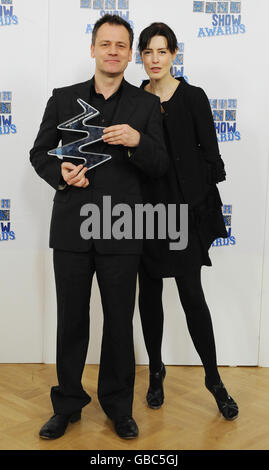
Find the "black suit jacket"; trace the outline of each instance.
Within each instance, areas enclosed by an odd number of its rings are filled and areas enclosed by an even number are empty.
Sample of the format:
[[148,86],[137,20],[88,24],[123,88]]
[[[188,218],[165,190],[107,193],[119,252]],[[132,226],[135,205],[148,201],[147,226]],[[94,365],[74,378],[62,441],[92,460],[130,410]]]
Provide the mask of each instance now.
[[[62,88],[55,89],[47,104],[37,137],[30,152],[30,160],[39,176],[52,186],[56,191],[53,208],[50,231],[50,247],[70,251],[88,251],[93,242],[97,251],[103,253],[142,253],[142,240],[129,239],[115,240],[84,240],[80,234],[80,226],[84,218],[80,216],[81,206],[87,203],[95,203],[100,210],[102,223],[102,204],[104,195],[111,196],[112,206],[119,203],[126,203],[133,207],[137,203],[142,203],[141,183],[145,174],[155,178],[164,174],[168,167],[168,159],[163,139],[160,103],[158,98],[130,84],[124,80],[119,103],[112,124],[128,124],[141,133],[140,145],[132,151],[132,156],[128,157],[128,147],[103,144],[103,152],[111,155],[112,159],[100,165],[87,173],[90,183],[87,188],[77,188],[73,186],[68,186],[62,190],[58,189],[61,181],[61,161],[56,157],[47,154],[48,150],[56,148],[61,140],[63,145],[79,138],[78,133],[57,130],[57,125],[81,113],[81,107],[77,102],[78,97],[88,102],[92,80]],[[98,144],[92,144],[91,151],[98,151]]]
[[[167,123],[166,123],[177,175],[185,200],[193,207],[203,201],[213,185],[225,179],[224,163],[220,155],[211,108],[207,97],[203,89],[189,84],[185,81],[183,77],[179,77],[180,84],[175,94],[175,98],[172,102],[167,115]],[[176,114],[178,119],[173,119]]]
[[[170,157],[174,163],[170,166],[169,171],[175,172],[184,197],[185,202],[194,207],[203,201],[213,185],[225,179],[224,163],[220,155],[212,113],[208,99],[203,89],[189,84],[185,81],[183,77],[177,79],[180,83],[172,98],[167,104],[163,102],[163,107],[165,112],[163,120],[167,137],[166,142]],[[155,185],[158,194],[162,193],[161,189],[164,179],[159,179]],[[143,87],[149,82],[146,79],[141,86]]]
[[[167,204],[178,203],[187,203],[189,210],[189,231],[194,226],[201,242],[202,252],[202,264],[211,265],[207,251],[213,241],[220,237],[227,238],[227,233],[222,212],[222,201],[216,183],[225,180],[224,164],[220,155],[212,113],[208,99],[203,89],[189,84],[180,76],[180,83],[173,96],[168,102],[162,104],[164,109],[163,122],[165,133],[165,140],[170,159],[170,166],[165,175],[157,180],[152,180],[144,186],[144,201],[150,202],[154,205],[160,202]],[[144,246],[144,259],[148,270],[152,276],[176,276],[184,272],[184,267],[189,265],[191,257],[184,259],[185,253],[178,251],[169,252],[169,239],[153,241],[146,240]],[[149,82],[143,81],[142,88]],[[170,257],[173,258],[169,268]],[[179,227],[179,217],[176,225]],[[189,252],[193,249],[190,244]]]

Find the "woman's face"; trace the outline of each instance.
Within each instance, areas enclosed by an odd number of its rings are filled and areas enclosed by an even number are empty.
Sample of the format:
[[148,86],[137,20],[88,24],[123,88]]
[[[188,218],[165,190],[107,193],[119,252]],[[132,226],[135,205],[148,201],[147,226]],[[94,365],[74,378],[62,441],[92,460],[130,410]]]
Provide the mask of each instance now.
[[172,54],[167,47],[167,39],[163,36],[153,36],[150,41],[147,48],[142,52],[142,59],[146,72],[150,79],[161,79],[167,75],[170,75],[170,70],[173,63],[176,57],[177,51]]

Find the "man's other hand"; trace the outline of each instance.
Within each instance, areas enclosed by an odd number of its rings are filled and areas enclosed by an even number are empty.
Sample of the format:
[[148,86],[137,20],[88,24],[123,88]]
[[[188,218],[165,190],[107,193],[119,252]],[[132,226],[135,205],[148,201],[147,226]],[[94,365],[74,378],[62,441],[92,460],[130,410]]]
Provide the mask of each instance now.
[[128,147],[138,147],[140,140],[140,133],[128,125],[126,124],[122,124],[118,125],[114,125],[104,129],[103,140],[105,142],[112,145],[122,145]]
[[89,185],[89,181],[85,176],[85,174],[88,169],[87,167],[83,167],[83,165],[81,164],[77,166],[73,164],[70,162],[63,162],[61,165],[61,170],[62,176],[65,181],[68,185],[71,185],[76,187],[85,188]]

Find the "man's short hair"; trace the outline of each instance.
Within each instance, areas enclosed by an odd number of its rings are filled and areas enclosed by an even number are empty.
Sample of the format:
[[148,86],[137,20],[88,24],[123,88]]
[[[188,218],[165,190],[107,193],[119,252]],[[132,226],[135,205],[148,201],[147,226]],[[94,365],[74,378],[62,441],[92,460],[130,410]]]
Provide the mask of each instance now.
[[94,26],[92,34],[92,43],[94,46],[98,29],[104,24],[107,23],[114,25],[124,26],[127,30],[129,34],[130,44],[130,48],[132,48],[134,36],[133,30],[128,22],[119,16],[118,15],[114,15],[106,14],[97,21]]

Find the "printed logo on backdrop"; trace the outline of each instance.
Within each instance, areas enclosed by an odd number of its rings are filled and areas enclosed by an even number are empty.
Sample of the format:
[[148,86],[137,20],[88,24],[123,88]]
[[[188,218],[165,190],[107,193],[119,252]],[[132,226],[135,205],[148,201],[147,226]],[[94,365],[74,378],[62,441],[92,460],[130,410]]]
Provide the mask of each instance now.
[[121,17],[129,23],[134,30],[134,25],[132,20],[130,18],[129,3],[131,2],[128,0],[80,0],[80,8],[87,9],[97,13],[97,18],[91,23],[87,24],[85,33],[88,34],[92,33],[93,28],[95,23],[98,19],[98,16],[102,17],[106,14],[117,15]]
[[242,22],[242,13],[241,13],[243,1],[234,1],[230,0],[226,1],[199,1],[193,0],[193,13],[199,13],[208,18],[211,22],[207,25],[203,25],[198,29],[198,38],[234,35],[242,34],[246,32],[246,26]]
[[[184,43],[182,42],[178,42],[178,52],[175,60],[173,64],[171,72],[174,77],[184,77],[186,81],[188,81],[188,77],[184,74]],[[142,60],[138,49],[138,44],[137,42],[136,48],[135,59],[135,63],[138,64],[142,64]]]
[[10,213],[10,199],[0,199],[0,242],[3,241],[8,241],[13,240],[15,239],[15,235],[14,231],[11,230]]
[[217,137],[219,143],[226,142],[233,142],[241,140],[241,134],[237,127],[237,111],[238,103],[237,99],[210,99],[209,102],[212,110],[213,116]]
[[232,235],[232,205],[223,205],[222,207],[222,211],[226,228],[228,234],[228,238],[218,238],[213,242],[211,246],[214,247],[228,246],[235,245],[236,243],[236,239],[234,235]]
[[17,17],[14,13],[14,9],[13,0],[0,0],[0,26],[7,26],[14,25],[18,24],[18,19]]
[[12,92],[10,91],[0,91],[0,136],[2,135],[6,135],[15,134],[17,131],[16,125],[12,122]]

